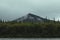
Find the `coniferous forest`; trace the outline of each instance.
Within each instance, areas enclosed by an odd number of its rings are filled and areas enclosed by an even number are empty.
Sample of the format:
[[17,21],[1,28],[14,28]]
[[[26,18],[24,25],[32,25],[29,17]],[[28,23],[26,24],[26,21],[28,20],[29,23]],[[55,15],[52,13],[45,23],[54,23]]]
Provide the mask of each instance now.
[[49,22],[40,22],[36,23],[30,22],[23,23],[19,22],[20,23],[14,22],[4,22],[0,21],[0,38],[60,38],[60,22],[51,21]]

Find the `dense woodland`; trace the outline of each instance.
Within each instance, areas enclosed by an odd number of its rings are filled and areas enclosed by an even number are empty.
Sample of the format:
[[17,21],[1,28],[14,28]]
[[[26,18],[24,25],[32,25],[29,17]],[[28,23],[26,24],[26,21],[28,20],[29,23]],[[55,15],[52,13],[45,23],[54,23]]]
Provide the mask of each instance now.
[[60,39],[60,22],[59,21],[55,22],[57,21],[44,22],[35,22],[37,23],[29,22],[24,23],[18,22],[20,23],[14,22],[4,22],[0,21],[0,38],[58,38],[59,37]]

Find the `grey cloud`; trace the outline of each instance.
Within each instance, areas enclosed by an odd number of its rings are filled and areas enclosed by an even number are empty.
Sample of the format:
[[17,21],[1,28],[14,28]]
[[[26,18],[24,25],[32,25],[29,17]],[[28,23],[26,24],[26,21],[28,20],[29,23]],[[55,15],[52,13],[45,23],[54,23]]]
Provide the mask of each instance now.
[[60,17],[60,7],[59,3],[60,5],[60,0],[0,0],[0,19],[11,20],[18,18],[24,15],[25,15],[30,12],[37,15],[44,17],[46,17],[46,16],[51,19],[54,17],[56,17],[56,19]]

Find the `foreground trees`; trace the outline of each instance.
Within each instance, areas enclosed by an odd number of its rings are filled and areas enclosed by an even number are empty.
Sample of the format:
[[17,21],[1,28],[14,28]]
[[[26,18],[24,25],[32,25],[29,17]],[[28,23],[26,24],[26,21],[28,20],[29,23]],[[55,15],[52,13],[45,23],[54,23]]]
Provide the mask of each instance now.
[[53,23],[55,22],[48,23],[44,22],[46,23],[17,23],[9,22],[11,23],[8,22],[6,23],[0,23],[0,37],[10,37],[8,38],[15,37],[13,38],[18,37],[24,37],[22,38],[27,37],[32,38],[36,37],[38,38],[41,37],[39,38],[43,37],[41,38],[49,37],[47,38],[54,37],[60,37],[60,23],[59,22]]

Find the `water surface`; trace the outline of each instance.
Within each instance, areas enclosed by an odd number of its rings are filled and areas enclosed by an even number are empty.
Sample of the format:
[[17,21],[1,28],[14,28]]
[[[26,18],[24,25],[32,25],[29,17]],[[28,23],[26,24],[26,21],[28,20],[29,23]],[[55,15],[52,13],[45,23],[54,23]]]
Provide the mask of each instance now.
[[0,40],[60,40],[59,38],[54,38],[56,39],[52,38],[0,38]]

